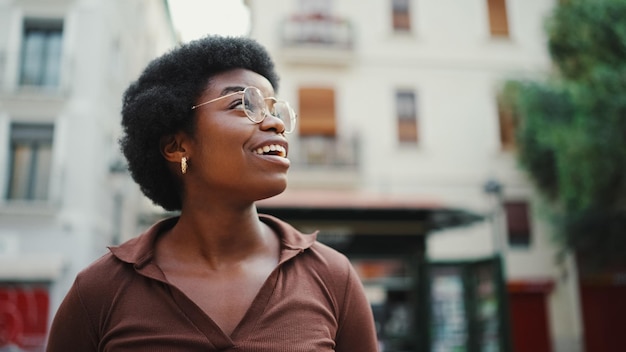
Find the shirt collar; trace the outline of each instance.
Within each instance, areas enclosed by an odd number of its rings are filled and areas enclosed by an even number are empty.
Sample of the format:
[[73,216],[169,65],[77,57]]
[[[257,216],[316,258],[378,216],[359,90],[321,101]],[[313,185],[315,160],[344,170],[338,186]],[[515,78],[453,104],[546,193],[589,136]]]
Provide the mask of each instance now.
[[[118,246],[112,246],[108,248],[114,256],[120,260],[127,263],[133,264],[137,267],[141,267],[150,262],[154,255],[155,244],[158,236],[175,225],[180,217],[172,217],[157,222],[142,234]],[[302,252],[313,245],[317,237],[317,232],[310,234],[303,234],[287,223],[270,215],[260,214],[259,218],[276,232],[281,241],[281,263],[289,259],[297,254]]]

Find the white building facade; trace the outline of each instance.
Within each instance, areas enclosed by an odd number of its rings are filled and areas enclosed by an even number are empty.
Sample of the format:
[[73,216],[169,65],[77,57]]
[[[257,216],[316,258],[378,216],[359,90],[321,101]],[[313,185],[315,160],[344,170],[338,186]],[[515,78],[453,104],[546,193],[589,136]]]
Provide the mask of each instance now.
[[[126,228],[135,230],[134,204],[139,201],[136,191],[124,176],[119,176],[122,169],[118,143],[122,92],[136,78],[149,60],[174,46],[177,42],[166,1],[138,0],[0,0],[0,195],[0,313],[5,321],[3,335],[9,338],[0,348],[40,350],[51,318],[79,270],[104,253],[106,246],[122,239]],[[28,320],[23,314],[29,312]]]
[[[300,113],[299,131],[290,140],[290,153],[293,165],[286,197],[319,194],[358,198],[362,194],[411,198],[465,209],[482,214],[493,220],[461,229],[445,230],[428,237],[427,248],[429,260],[436,262],[470,260],[498,253],[502,254],[511,307],[514,346],[523,351],[525,339],[545,339],[544,350],[569,352],[581,350],[581,321],[575,265],[569,257],[559,262],[549,225],[542,215],[540,199],[516,161],[510,116],[499,105],[500,88],[506,79],[545,78],[551,68],[543,25],[557,0],[396,0],[374,1],[340,0],[283,0],[263,1],[247,0],[251,15],[251,36],[266,46],[275,60],[281,78],[279,96],[291,102]],[[520,316],[521,300],[531,297],[536,304],[531,317]],[[524,335],[520,324],[541,325],[542,336]]]
[[[529,316],[510,320],[538,327],[541,335],[524,336],[512,326],[515,350],[543,350],[517,340],[543,341],[547,351],[580,352],[582,332],[575,266],[568,257],[559,263],[537,195],[516,162],[509,120],[498,104],[499,89],[506,78],[544,78],[551,66],[542,25],[557,0],[396,0],[374,1],[340,0],[246,0],[251,16],[251,36],[269,48],[281,77],[279,96],[295,106],[301,116],[298,132],[290,137],[290,183],[285,198],[305,196],[328,201],[348,198],[356,202],[395,198],[423,204],[439,204],[483,214],[492,220],[466,227],[437,232],[427,237],[427,258],[433,262],[471,261],[501,253],[513,316],[520,297],[532,301]],[[0,315],[14,327],[16,319],[7,309],[34,309],[45,316],[21,331],[11,330],[10,347],[27,348],[40,346],[49,321],[77,272],[103,253],[108,245],[131,237],[162,213],[147,202],[123,173],[117,145],[122,93],[148,61],[177,43],[165,0],[0,0],[0,223]],[[434,340],[430,350],[438,350]]]

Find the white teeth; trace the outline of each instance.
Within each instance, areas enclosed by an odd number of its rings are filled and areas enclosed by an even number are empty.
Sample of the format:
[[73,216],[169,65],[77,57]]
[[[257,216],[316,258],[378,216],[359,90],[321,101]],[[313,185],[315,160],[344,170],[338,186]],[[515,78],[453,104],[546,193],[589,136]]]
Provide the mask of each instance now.
[[282,157],[286,157],[286,150],[283,146],[279,145],[271,144],[273,145],[268,145],[261,147],[260,147],[253,151],[257,154],[262,155],[270,152],[270,151],[274,152],[278,152],[278,155]]

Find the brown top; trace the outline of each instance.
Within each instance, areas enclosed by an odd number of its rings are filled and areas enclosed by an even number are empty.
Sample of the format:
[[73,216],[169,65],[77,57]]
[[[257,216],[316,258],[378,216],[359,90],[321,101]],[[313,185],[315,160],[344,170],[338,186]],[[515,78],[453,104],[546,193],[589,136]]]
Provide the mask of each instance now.
[[338,252],[316,241],[316,235],[303,235],[288,224],[270,216],[260,215],[261,220],[273,228],[281,239],[281,253],[278,265],[265,282],[241,321],[230,336],[226,335],[201,309],[176,287],[169,283],[161,270],[153,261],[154,246],[158,235],[174,225],[178,218],[166,219],[156,224],[143,234],[117,247],[84,270],[79,274],[56,314],[51,329],[47,348],[48,352],[85,351],[177,351],[320,352],[324,351],[377,352],[377,341],[371,309],[364,295],[361,283],[347,258]]

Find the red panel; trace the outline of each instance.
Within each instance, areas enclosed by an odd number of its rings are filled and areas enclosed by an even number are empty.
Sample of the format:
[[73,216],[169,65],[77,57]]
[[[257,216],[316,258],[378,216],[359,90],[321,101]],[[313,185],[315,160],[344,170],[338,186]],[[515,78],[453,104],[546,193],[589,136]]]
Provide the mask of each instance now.
[[538,290],[534,291],[515,290],[514,292],[509,291],[509,299],[513,347],[514,351],[550,352],[552,349],[551,345],[547,311],[546,306],[546,292]]
[[581,286],[581,302],[583,314],[583,321],[585,333],[585,351],[587,352],[623,351],[626,344],[626,335],[624,332],[626,328],[626,286],[602,285],[587,284],[583,283]]
[[49,294],[47,288],[42,286],[25,284],[21,285],[0,285],[0,349],[9,346],[16,346],[27,349],[38,350],[43,348],[47,331],[47,326],[49,310]]
[[507,288],[510,293],[542,293],[546,295],[550,293],[554,288],[554,281],[551,279],[527,279],[525,280],[513,280],[507,282]]

